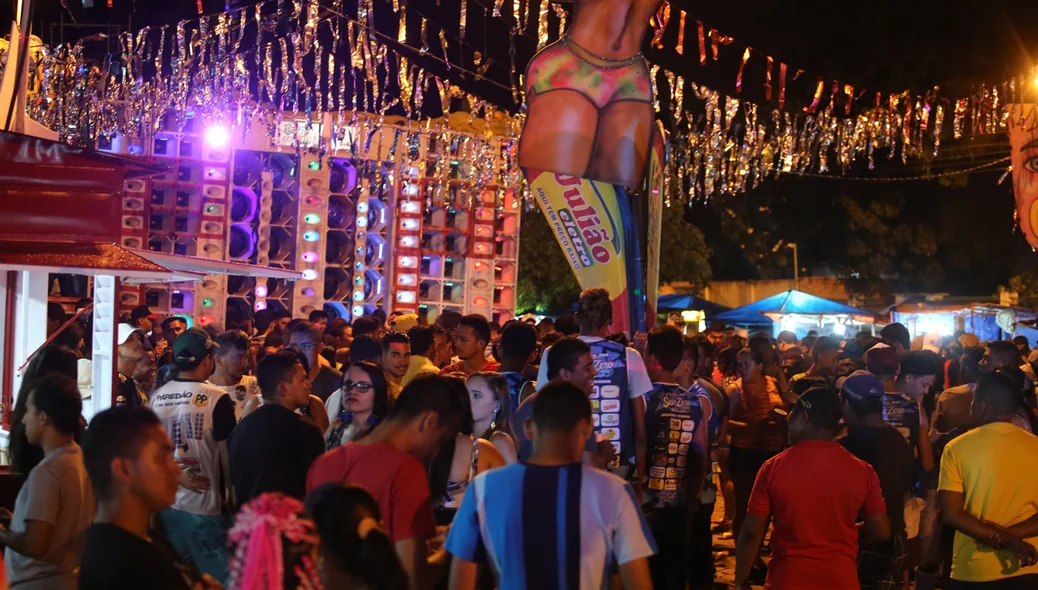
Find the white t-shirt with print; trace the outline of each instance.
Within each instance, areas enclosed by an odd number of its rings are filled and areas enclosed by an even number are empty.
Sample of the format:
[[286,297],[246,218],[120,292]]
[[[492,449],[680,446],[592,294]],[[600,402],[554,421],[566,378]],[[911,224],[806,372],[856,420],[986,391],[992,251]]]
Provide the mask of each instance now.
[[176,461],[184,468],[192,470],[214,483],[209,490],[199,493],[179,486],[173,508],[198,515],[220,515],[222,508],[222,498],[219,485],[222,475],[219,448],[213,432],[214,410],[220,397],[227,395],[224,390],[200,381],[173,380],[152,393],[150,407],[162,422],[174,445]]
[[258,384],[258,379],[254,376],[246,375],[236,384],[224,386],[208,382],[208,384],[221,389],[227,393],[235,403],[235,416],[237,421],[241,420],[243,410],[248,400],[261,397],[261,393]]

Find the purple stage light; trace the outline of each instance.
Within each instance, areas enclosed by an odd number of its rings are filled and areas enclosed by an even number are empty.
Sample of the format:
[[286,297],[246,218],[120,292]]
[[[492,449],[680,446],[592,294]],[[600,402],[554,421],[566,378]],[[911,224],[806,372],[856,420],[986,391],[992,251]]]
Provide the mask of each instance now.
[[226,147],[230,139],[230,133],[227,127],[221,124],[216,124],[208,127],[204,133],[204,138],[208,146],[214,148],[222,148]]

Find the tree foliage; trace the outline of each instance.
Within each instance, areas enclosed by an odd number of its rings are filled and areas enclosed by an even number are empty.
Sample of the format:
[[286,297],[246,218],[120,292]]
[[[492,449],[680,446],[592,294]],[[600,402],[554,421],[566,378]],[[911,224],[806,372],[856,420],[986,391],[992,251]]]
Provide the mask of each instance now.
[[547,221],[538,208],[530,211],[524,211],[521,218],[518,279],[517,290],[517,311],[555,309],[569,306],[578,299],[580,289],[575,277]]
[[691,283],[696,290],[704,288],[711,278],[710,252],[702,231],[697,227],[686,221],[686,210],[682,205],[673,204],[663,209],[661,232],[660,261],[660,284],[678,281],[686,281]]
[[851,292],[870,295],[889,295],[890,289],[911,290],[935,286],[942,277],[942,270],[934,257],[937,249],[935,231],[927,225],[912,222],[904,219],[904,197],[897,193],[889,193],[865,202],[842,193],[836,200],[836,206],[846,218],[846,229],[842,236],[842,256],[832,256],[832,266]]
[[[524,212],[520,230],[520,250],[517,311],[559,309],[572,305],[578,299],[580,289],[575,277],[546,220],[539,210]],[[710,252],[702,232],[684,219],[684,208],[679,205],[664,208],[661,233],[660,282],[687,281],[700,288],[705,286],[711,276],[709,260]]]
[[1038,308],[1038,277],[1034,272],[1027,271],[1014,276],[1009,279],[1007,289],[1018,294],[1018,305],[1028,308],[1034,309]]
[[788,178],[770,181],[745,194],[719,197],[697,205],[692,218],[705,234],[712,251],[711,264],[716,279],[729,280],[793,278],[792,250],[785,246],[794,241],[798,246],[801,276],[831,276],[844,279],[851,293],[882,296],[897,292],[937,291],[970,294],[988,294],[1012,275],[1011,266],[1019,273],[1034,264],[1034,257],[1021,250],[1022,240],[1012,232],[1013,199],[1010,187],[996,187],[990,175],[966,186],[939,186],[930,182],[902,183],[870,183]]

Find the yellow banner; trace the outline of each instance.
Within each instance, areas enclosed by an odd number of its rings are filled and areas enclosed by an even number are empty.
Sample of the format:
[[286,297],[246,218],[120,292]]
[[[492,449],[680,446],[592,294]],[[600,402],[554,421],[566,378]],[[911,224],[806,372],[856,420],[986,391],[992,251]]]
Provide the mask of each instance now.
[[613,299],[614,317],[613,329],[619,331],[630,330],[627,286],[627,246],[624,237],[624,206],[622,202],[628,198],[612,184],[549,172],[527,170],[527,176],[533,195],[552,228],[558,242],[582,289],[599,287],[607,289]]

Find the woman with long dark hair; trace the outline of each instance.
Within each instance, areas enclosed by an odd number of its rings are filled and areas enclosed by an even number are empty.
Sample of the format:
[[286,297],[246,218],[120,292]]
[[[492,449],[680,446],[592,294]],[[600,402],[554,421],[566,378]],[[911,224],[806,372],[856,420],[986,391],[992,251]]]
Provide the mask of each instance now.
[[505,465],[505,460],[493,444],[486,440],[474,436],[474,425],[469,394],[464,382],[460,377],[448,376],[449,381],[464,409],[464,419],[456,437],[444,443],[430,465],[429,476],[430,491],[438,526],[446,526],[450,524],[460,504],[468,485],[476,475],[486,470]]
[[306,506],[316,525],[320,540],[321,565],[319,569],[321,584],[327,589],[376,590],[407,590],[409,578],[403,569],[393,544],[381,525],[381,513],[377,502],[364,488],[334,484],[325,484],[313,490],[307,498]]
[[51,373],[60,373],[76,380],[78,375],[78,357],[75,352],[64,346],[51,344],[42,348],[34,355],[23,373],[20,387],[10,419],[10,434],[8,450],[10,462],[13,472],[27,474],[45,457],[43,451],[40,447],[29,442],[26,436],[23,420],[26,413],[30,387],[33,382]]
[[508,465],[517,462],[516,438],[511,426],[511,398],[508,381],[501,374],[493,372],[479,372],[470,376],[466,381],[474,422],[474,433],[479,433],[479,438],[491,442],[501,454]]
[[389,408],[388,384],[384,371],[373,363],[363,361],[352,363],[345,372],[341,388],[330,396],[327,405],[329,419],[331,423],[326,434],[326,449],[331,450],[361,437],[385,418]]
[[737,359],[737,355],[741,349],[732,346],[728,346],[720,350],[717,361],[717,367],[721,376],[721,387],[727,394],[728,388],[739,379]]

